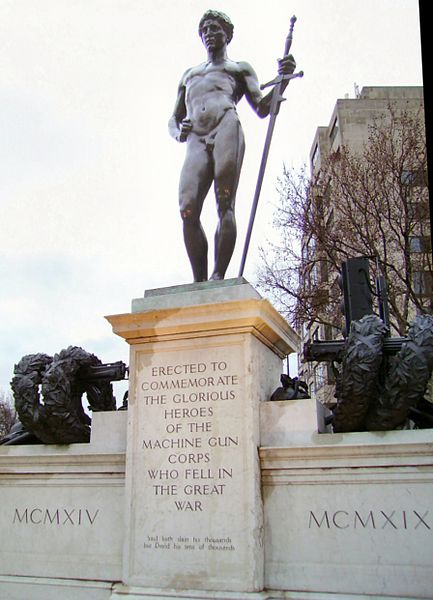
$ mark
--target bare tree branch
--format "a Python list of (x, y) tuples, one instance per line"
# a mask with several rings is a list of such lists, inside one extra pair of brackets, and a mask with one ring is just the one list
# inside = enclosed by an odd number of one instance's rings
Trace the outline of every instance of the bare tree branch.
[(336, 326), (341, 324), (339, 305), (342, 296), (334, 284), (341, 264), (348, 257), (361, 256), (379, 257), (381, 271), (387, 280), (391, 325), (400, 336), (404, 334), (414, 313), (432, 312), (432, 297), (428, 290), (422, 290), (420, 279), (433, 280), (428, 200), (427, 161), (424, 114), (397, 109), (390, 103), (387, 113), (375, 119), (369, 128), (369, 138), (362, 150), (355, 152), (344, 145), (322, 162), (319, 179), (311, 181), (305, 166), (298, 174), (284, 167), (278, 186), (280, 200), (274, 215), (274, 225), (280, 238), (262, 250), (258, 281), (259, 286), (270, 295), (295, 327), (313, 322)]

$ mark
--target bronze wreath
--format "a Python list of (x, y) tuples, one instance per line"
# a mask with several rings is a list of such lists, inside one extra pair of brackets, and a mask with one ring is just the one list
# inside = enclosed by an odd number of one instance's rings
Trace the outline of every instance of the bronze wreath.
[(115, 401), (110, 382), (102, 381), (89, 384), (80, 378), (80, 370), (89, 366), (103, 364), (96, 356), (85, 351), (81, 347), (71, 346), (52, 357), (45, 354), (26, 355), (15, 366), (11, 386), (14, 396), (16, 410), (25, 429), (32, 433), (43, 443), (64, 443), (89, 442), (91, 418), (83, 410), (81, 399), (84, 392), (86, 392), (90, 408), (96, 410), (116, 410)]
[(335, 396), (338, 402), (333, 410), (332, 426), (334, 432), (360, 431), (364, 429), (363, 424), (371, 402), (378, 394), (378, 376), (382, 361), (382, 352), (383, 340), (387, 330), (382, 320), (374, 315), (366, 315), (358, 321), (352, 321), (350, 331), (344, 347), (341, 372), (337, 376)]
[(407, 341), (403, 343), (400, 352), (394, 357), (384, 358), (382, 349), (386, 328), (382, 321), (374, 315), (368, 315), (357, 321), (353, 321), (342, 355), (342, 366), (337, 376), (335, 397), (338, 401), (332, 411), (332, 426), (334, 432), (342, 432), (372, 430), (389, 430), (405, 426), (410, 412), (423, 399), (433, 367), (433, 315), (417, 316), (408, 332)]
[(397, 428), (405, 424), (410, 410), (416, 408), (417, 404), (423, 399), (433, 368), (433, 315), (421, 315), (416, 318), (408, 331), (407, 340), (397, 355), (389, 359), (385, 382), (379, 401), (372, 406), (366, 421), (366, 427), (370, 430), (388, 430)]

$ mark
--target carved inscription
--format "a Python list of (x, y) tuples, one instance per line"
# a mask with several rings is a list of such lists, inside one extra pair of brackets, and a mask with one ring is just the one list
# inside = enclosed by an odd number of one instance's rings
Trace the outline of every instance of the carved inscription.
[(334, 511), (326, 510), (320, 511), (309, 511), (308, 522), (308, 527), (318, 529), (337, 529), (341, 530), (346, 529), (393, 530), (432, 530), (433, 523), (430, 518), (428, 510), (372, 510), (368, 511), (364, 510), (338, 510)]
[[(146, 452), (155, 451), (164, 452), (164, 468), (148, 468), (146, 474), (152, 487), (154, 496), (171, 497), (176, 511), (203, 511), (206, 507), (206, 499), (224, 495), (235, 471), (230, 464), (229, 450), (240, 445), (239, 436), (215, 430), (214, 424), (223, 411), (230, 411), (230, 404), (236, 401), (239, 385), (239, 376), (231, 370), (226, 360), (177, 364), (163, 364), (150, 367), (141, 383), (141, 402), (152, 410), (152, 421), (160, 420), (160, 427), (155, 429), (163, 434), (141, 439), (141, 449)], [(227, 449), (226, 464), (221, 464), (221, 453), (214, 450)], [(161, 465), (160, 457), (157, 462)]]
[(146, 540), (143, 545), (145, 549), (180, 550), (187, 550), (192, 551), (196, 550), (201, 551), (205, 550), (234, 551), (235, 547), (232, 542), (231, 537), (222, 538), (187, 536), (157, 535), (148, 535)]
[(51, 525), (72, 526), (93, 525), (99, 514), (99, 509), (93, 511), (85, 508), (57, 508), (28, 507), (21, 509), (15, 508), (14, 514), (12, 519), (12, 523), (17, 524), (44, 525), (50, 526)]
[[(168, 510), (174, 514), (191, 513), (198, 515), (213, 510), (223, 510), (222, 503), (234, 488), (234, 483), (240, 474), (242, 462), (239, 451), (242, 447), (242, 438), (239, 432), (239, 400), (241, 387), (240, 376), (228, 360), (203, 360), (192, 362), (154, 364), (143, 369), (139, 385), (140, 395), (138, 400), (143, 411), (143, 436), (138, 440), (139, 448), (144, 457), (143, 473), (149, 492), (159, 510)], [(173, 533), (154, 531), (145, 535), (143, 545), (145, 549), (202, 551), (213, 550), (231, 551), (236, 547), (229, 536), (214, 537), (203, 535), (180, 536)]]

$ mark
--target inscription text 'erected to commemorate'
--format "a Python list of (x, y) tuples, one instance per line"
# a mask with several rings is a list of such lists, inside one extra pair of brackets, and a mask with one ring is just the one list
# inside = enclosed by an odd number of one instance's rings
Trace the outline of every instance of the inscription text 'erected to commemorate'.
[(133, 581), (148, 583), (142, 569), (168, 579), (168, 573), (184, 579), (183, 586), (203, 584), (201, 573), (207, 572), (209, 585), (217, 586), (221, 576), (221, 568), (217, 568), (216, 557), (220, 566), (224, 562), (224, 578), (239, 579), (240, 564), (248, 564), (255, 538), (245, 537), (245, 531), (258, 531), (260, 527), (249, 523), (255, 513), (254, 473), (257, 466), (257, 442), (252, 434), (252, 402), (245, 390), (245, 360), (241, 342), (222, 338), (216, 343), (203, 342), (200, 346), (184, 348), (183, 344), (173, 344), (156, 353), (146, 349), (137, 352), (135, 394), (132, 424), (134, 432), (133, 452), (134, 474), (132, 485), (134, 502), (131, 525), (133, 531), (131, 551)]
[[(138, 400), (145, 408), (152, 426), (141, 442), (141, 450), (145, 452), (145, 478), (154, 498), (177, 511), (201, 512), (211, 510), (213, 500), (226, 495), (236, 473), (231, 452), (241, 445), (240, 437), (232, 427), (228, 430), (219, 426), (224, 414), (232, 411), (232, 404), (236, 402), (239, 391), (239, 376), (225, 360), (214, 360), (209, 362), (167, 363), (154, 365), (144, 371)], [(172, 535), (149, 535), (143, 543), (147, 548), (153, 541), (153, 547), (163, 549), (180, 549), (188, 545), (188, 549), (209, 549), (214, 538), (198, 536), (179, 536), (174, 531)], [(219, 547), (232, 548), (231, 537), (216, 538)]]

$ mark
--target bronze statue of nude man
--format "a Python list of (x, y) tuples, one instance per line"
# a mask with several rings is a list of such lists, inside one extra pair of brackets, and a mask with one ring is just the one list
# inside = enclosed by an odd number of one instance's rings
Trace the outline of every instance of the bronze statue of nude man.
[[(199, 23), (199, 33), (208, 55), (207, 61), (186, 71), (180, 81), (174, 111), (169, 123), (169, 132), (178, 142), (186, 142), (186, 158), (180, 175), (179, 196), (180, 213), (183, 221), (184, 240), (195, 281), (206, 281), (208, 277), (208, 244), (200, 219), (203, 203), (213, 181), (219, 220), (215, 236), (215, 262), (211, 280), (223, 280), (233, 253), (236, 239), (235, 200), (245, 147), (243, 132), (236, 111), (236, 105), (244, 95), (259, 117), (268, 116), (272, 92), (263, 97), (253, 68), (248, 63), (231, 61), (227, 55), (227, 47), (233, 36), (233, 26), (229, 18), (223, 13), (209, 10), (205, 13)], [(292, 74), (296, 65), (292, 56), (288, 55), (279, 61), (278, 74)]]

